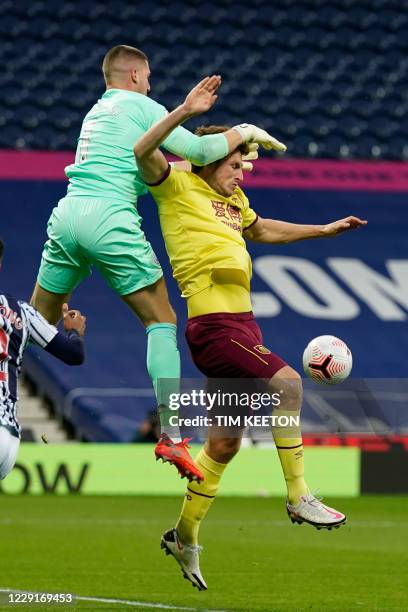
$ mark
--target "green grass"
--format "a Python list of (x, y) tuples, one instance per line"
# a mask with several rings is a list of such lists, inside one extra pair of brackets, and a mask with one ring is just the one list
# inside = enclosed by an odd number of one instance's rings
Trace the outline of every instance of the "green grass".
[[(159, 547), (160, 533), (173, 525), (178, 514), (180, 500), (172, 497), (2, 497), (0, 521), (1, 533), (1, 572), (0, 587), (52, 592), (72, 592), (78, 595), (115, 598), (190, 607), (196, 610), (260, 611), (339, 610), (387, 611), (408, 609), (407, 573), (408, 561), (408, 497), (368, 496), (356, 499), (328, 500), (349, 515), (348, 525), (333, 531), (318, 531), (306, 525), (292, 525), (286, 517), (283, 500), (255, 498), (220, 498), (214, 505), (201, 529), (201, 542), (204, 548), (201, 560), (201, 569), (209, 587), (209, 591), (199, 593), (184, 579), (173, 558), (165, 556)], [(151, 608), (78, 601), (75, 609), (100, 610), (147, 610)], [(38, 606), (1, 606), (2, 610), (39, 610)], [(73, 609), (60, 606), (45, 609)]]

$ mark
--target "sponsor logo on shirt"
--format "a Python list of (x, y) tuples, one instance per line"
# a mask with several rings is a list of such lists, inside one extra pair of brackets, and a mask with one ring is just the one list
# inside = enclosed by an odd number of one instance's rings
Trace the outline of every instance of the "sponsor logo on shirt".
[(236, 231), (242, 234), (242, 216), (241, 212), (239, 208), (230, 204), (219, 201), (211, 200), (212, 206), (215, 212), (215, 216), (221, 220), (224, 224)]
[(23, 324), (21, 319), (16, 312), (9, 308), (1, 304), (0, 309), (0, 316), (7, 320), (19, 330), (23, 329)]

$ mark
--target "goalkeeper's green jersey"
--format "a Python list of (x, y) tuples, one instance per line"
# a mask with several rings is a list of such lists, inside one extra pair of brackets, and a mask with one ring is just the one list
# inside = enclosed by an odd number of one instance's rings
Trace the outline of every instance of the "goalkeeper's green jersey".
[[(147, 130), (167, 113), (166, 108), (144, 95), (134, 92), (118, 89), (108, 89), (84, 118), (78, 142), (75, 162), (64, 169), (69, 181), (67, 196), (85, 199), (105, 199), (135, 203), (138, 196), (146, 193), (146, 187), (139, 175), (133, 151), (134, 145)], [(162, 144), (167, 150), (197, 165), (205, 165), (226, 156), (228, 152), (227, 140), (223, 134), (198, 137), (182, 127), (177, 127)]]

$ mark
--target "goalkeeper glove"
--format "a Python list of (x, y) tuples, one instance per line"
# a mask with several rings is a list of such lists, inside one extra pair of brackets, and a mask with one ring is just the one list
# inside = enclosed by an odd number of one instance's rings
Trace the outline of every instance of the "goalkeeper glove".
[(259, 144), (254, 142), (255, 143), (248, 143), (248, 147), (249, 151), (247, 154), (242, 156), (242, 171), (253, 171), (253, 166), (252, 161), (258, 159), (258, 152)]
[(245, 143), (259, 143), (263, 148), (268, 149), (272, 149), (283, 152), (288, 148), (282, 143), (269, 134), (264, 130), (254, 125), (248, 124), (241, 124), (231, 128), (239, 132)]

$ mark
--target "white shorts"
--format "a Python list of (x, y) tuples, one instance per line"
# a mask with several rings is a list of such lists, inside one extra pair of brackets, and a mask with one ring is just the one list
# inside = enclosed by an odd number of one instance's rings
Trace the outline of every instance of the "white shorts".
[(16, 461), (20, 443), (19, 439), (11, 434), (8, 429), (0, 425), (0, 478), (1, 480), (5, 478), (13, 468)]

